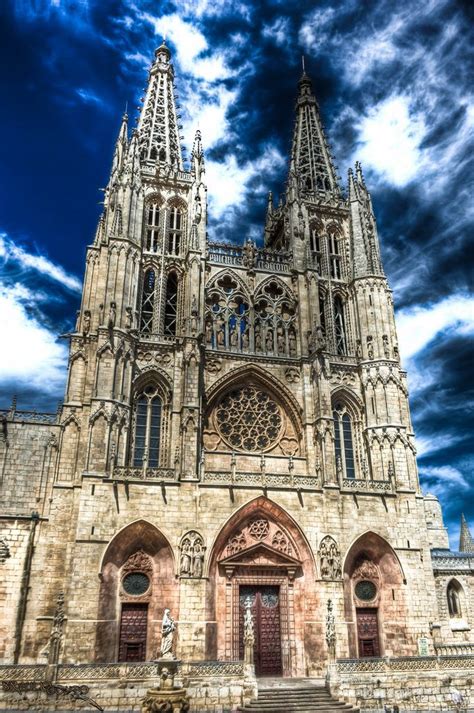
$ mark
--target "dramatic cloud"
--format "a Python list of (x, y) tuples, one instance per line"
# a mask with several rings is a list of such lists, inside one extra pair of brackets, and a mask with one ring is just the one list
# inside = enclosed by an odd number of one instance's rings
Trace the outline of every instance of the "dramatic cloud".
[[(25, 345), (28, 330), (54, 364), (60, 364), (63, 345), (55, 335), (70, 329), (77, 306), (86, 245), (91, 241), (100, 209), (98, 188), (107, 182), (114, 142), (126, 103), (133, 121), (155, 48), (165, 38), (172, 52), (185, 147), (189, 156), (196, 128), (202, 130), (209, 198), (209, 234), (212, 239), (239, 242), (250, 235), (262, 240), (267, 190), (283, 192), (292, 133), (294, 100), (302, 53), (319, 101), (321, 114), (342, 175), (356, 159), (361, 159), (376, 211), (385, 269), (394, 293), (401, 353), (408, 372), (422, 483), (440, 495), (452, 534), (461, 506), (474, 517), (474, 486), (469, 479), (474, 421), (472, 409), (472, 293), (474, 204), (470, 182), (474, 152), (474, 104), (470, 79), (474, 65), (463, 5), (454, 0), (343, 2), (336, 5), (323, 0), (302, 0), (298, 3), (194, 0), (101, 0), (17, 0), (4, 15), (0, 29), (0, 72), (3, 88), (0, 127), (5, 139), (0, 174), (3, 195), (1, 223), (8, 234), (0, 242), (2, 296), (11, 319), (24, 326), (18, 340)], [(12, 240), (11, 235), (34, 236), (36, 250)], [(36, 390), (23, 388), (24, 399), (40, 400), (40, 381)], [(23, 364), (17, 383), (36, 366)], [(48, 384), (58, 384), (56, 398), (63, 389), (54, 373)], [(24, 363), (11, 352), (10, 362)]]

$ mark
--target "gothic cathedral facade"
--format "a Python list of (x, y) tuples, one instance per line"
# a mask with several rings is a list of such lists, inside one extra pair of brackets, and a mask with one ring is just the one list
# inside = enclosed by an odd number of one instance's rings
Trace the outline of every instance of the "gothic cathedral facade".
[[(205, 161), (200, 135), (197, 131), (189, 167), (183, 165), (170, 52), (164, 44), (156, 50), (137, 128), (130, 137), (124, 116), (94, 243), (88, 248), (82, 302), (70, 348), (66, 398), (58, 417), (5, 412), (0, 440), (1, 486), (6, 516), (1, 520), (0, 653), (6, 663), (40, 662), (48, 643), (58, 595), (64, 599), (65, 626), (60, 659), (70, 663), (150, 661), (159, 653), (162, 612), (168, 607), (179, 624), (175, 652), (180, 660), (233, 661), (243, 659), (243, 613), (249, 601), (255, 619), (255, 664), (257, 673), (297, 677), (323, 674), (331, 657), (347, 658), (418, 655), (420, 638), (427, 639), (432, 653), (437, 643), (454, 644), (469, 640), (473, 583), (450, 552), (437, 498), (421, 494), (405, 373), (400, 362), (391, 290), (383, 271), (371, 199), (360, 166), (349, 172), (347, 194), (340, 188), (309, 77), (304, 73), (298, 84), (295, 125), (286, 192), (277, 207), (269, 197), (262, 247), (249, 240), (240, 245), (208, 241)], [(327, 637), (328, 602), (334, 617), (335, 637)]]

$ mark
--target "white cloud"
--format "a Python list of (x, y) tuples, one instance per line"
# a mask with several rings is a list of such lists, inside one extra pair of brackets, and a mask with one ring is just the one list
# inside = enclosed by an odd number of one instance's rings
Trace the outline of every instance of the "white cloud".
[(437, 334), (450, 330), (459, 334), (474, 334), (474, 297), (462, 294), (455, 294), (430, 305), (418, 306), (402, 309), (397, 312), (397, 328), (402, 358), (408, 360), (425, 348)]
[(201, 129), (204, 149), (208, 150), (217, 144), (222, 139), (229, 136), (230, 130), (226, 116), (229, 107), (236, 100), (236, 92), (229, 91), (222, 85), (215, 88), (211, 95), (203, 91), (199, 93), (194, 92), (191, 87), (185, 89), (186, 95), (183, 110), (183, 133), (186, 145), (191, 146), (197, 128)]
[(83, 88), (77, 88), (76, 93), (84, 103), (95, 104), (100, 106), (104, 105), (104, 101), (91, 90)]
[(33, 255), (29, 253), (22, 247), (16, 244), (3, 233), (0, 236), (0, 256), (5, 261), (12, 260), (25, 269), (32, 269), (54, 280), (59, 282), (68, 289), (79, 294), (82, 289), (82, 282), (76, 277), (68, 273), (60, 266), (54, 263), (47, 258), (41, 255)]
[(261, 183), (252, 189), (257, 193), (266, 191), (265, 176), (278, 170), (285, 162), (284, 158), (275, 147), (268, 145), (256, 160), (239, 165), (234, 154), (226, 155), (224, 162), (208, 161), (206, 165), (206, 177), (209, 191), (210, 209), (213, 218), (219, 218), (231, 207), (239, 208), (246, 195), (248, 183), (258, 176), (262, 178)]
[(462, 472), (458, 469), (450, 465), (438, 466), (425, 466), (421, 465), (419, 468), (421, 477), (436, 481), (436, 483), (429, 486), (430, 490), (436, 490), (440, 488), (442, 493), (448, 487), (460, 488), (467, 491), (470, 487), (468, 481)]
[(461, 434), (445, 433), (438, 433), (435, 437), (431, 436), (416, 435), (416, 441), (417, 457), (420, 458), (432, 454), (450, 447), (455, 444), (461, 442), (466, 437)]
[(274, 41), (278, 45), (283, 46), (291, 41), (289, 18), (283, 17), (277, 17), (272, 24), (264, 25), (262, 33), (263, 36)]
[(410, 102), (409, 97), (400, 95), (387, 98), (369, 110), (368, 114), (363, 118), (358, 127), (359, 136), (352, 163), (358, 158), (365, 168), (371, 168), (395, 186), (403, 186), (415, 178), (422, 167), (422, 153), (420, 149), (420, 145), (426, 133), (426, 128), (423, 117), (410, 112)]
[(178, 62), (182, 70), (191, 76), (211, 82), (229, 77), (232, 73), (225, 64), (225, 58), (223, 52), (213, 52), (209, 57), (199, 57), (202, 53), (208, 50), (207, 40), (198, 28), (189, 22), (184, 21), (177, 13), (160, 17), (156, 17), (148, 13), (143, 13), (141, 17), (153, 25), (155, 34), (166, 40), (170, 38), (176, 49)]
[(58, 394), (62, 390), (65, 381), (67, 361), (67, 349), (65, 343), (59, 343), (53, 334), (33, 316), (29, 314), (27, 307), (36, 305), (35, 294), (18, 284), (11, 287), (0, 286), (0, 328), (2, 336), (2, 348), (0, 352), (0, 383), (7, 383), (14, 380), (22, 385), (35, 388), (47, 393)]
[(335, 16), (335, 10), (332, 8), (327, 8), (323, 9), (315, 9), (303, 22), (299, 31), (299, 41), (310, 55), (315, 55), (321, 46), (326, 44), (329, 33), (329, 28)]

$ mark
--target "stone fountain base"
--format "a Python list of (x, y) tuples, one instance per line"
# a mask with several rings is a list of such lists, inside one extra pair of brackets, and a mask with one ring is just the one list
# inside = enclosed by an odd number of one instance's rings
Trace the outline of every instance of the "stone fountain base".
[(159, 687), (148, 689), (142, 703), (141, 713), (188, 713), (190, 706), (190, 699), (185, 688), (179, 685), (177, 680), (175, 686), (175, 679), (177, 675), (179, 662), (174, 659), (166, 658), (168, 659), (160, 659), (156, 662), (158, 666), (160, 680)]

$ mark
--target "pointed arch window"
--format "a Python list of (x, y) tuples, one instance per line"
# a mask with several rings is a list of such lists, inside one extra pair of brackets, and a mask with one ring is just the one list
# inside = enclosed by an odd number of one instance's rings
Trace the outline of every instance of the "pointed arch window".
[(323, 332), (324, 336), (326, 336), (326, 327), (325, 304), (326, 302), (324, 293), (320, 291), (319, 296), (319, 313), (320, 325)]
[(314, 224), (310, 229), (310, 246), (313, 265), (317, 270), (318, 274), (322, 274), (322, 238), (320, 232), (320, 226)]
[(340, 252), (340, 248), (337, 231), (331, 230), (328, 235), (329, 252), (330, 274), (333, 279), (341, 279), (342, 273), (342, 262)]
[(146, 234), (145, 251), (156, 253), (159, 247), (159, 236), (160, 214), (160, 209), (158, 203), (150, 203), (147, 208), (147, 221)]
[(170, 336), (176, 336), (177, 328), (177, 310), (178, 288), (178, 280), (176, 272), (171, 272), (167, 280), (165, 302), (164, 325), (164, 334)]
[(140, 332), (146, 334), (151, 334), (153, 330), (156, 278), (155, 271), (150, 268), (145, 273), (143, 281), (142, 298), (140, 321)]
[(161, 430), (162, 418), (162, 401), (155, 385), (149, 385), (137, 396), (135, 404), (135, 425), (133, 455), (133, 466), (140, 467), (144, 465), (150, 467), (158, 467), (160, 460)]
[(353, 479), (356, 477), (355, 472), (355, 461), (352, 418), (343, 404), (340, 403), (335, 406), (333, 413), (335, 436), (335, 446), (336, 470), (345, 478)]
[(449, 582), (447, 590), (447, 597), (448, 609), (450, 618), (461, 618), (462, 616), (461, 599), (460, 595), (461, 591), (461, 587), (457, 581), (453, 580)]
[(168, 252), (173, 255), (178, 255), (180, 252), (182, 241), (182, 237), (184, 225), (184, 218), (182, 209), (175, 206), (170, 208), (169, 215), (168, 246)]
[(296, 309), (295, 301), (286, 290), (284, 285), (278, 280), (272, 280), (264, 285), (258, 292), (255, 298), (254, 341), (255, 351), (278, 356), (288, 356), (293, 357), (297, 355)]
[(347, 353), (346, 335), (345, 331), (344, 308), (341, 298), (337, 296), (334, 300), (334, 318), (335, 328), (336, 350), (338, 354), (343, 355)]
[(217, 279), (213, 287), (208, 290), (208, 296), (206, 300), (206, 341), (213, 348), (225, 348), (245, 351), (249, 349), (249, 307), (248, 298), (241, 287), (231, 275), (225, 275)]

